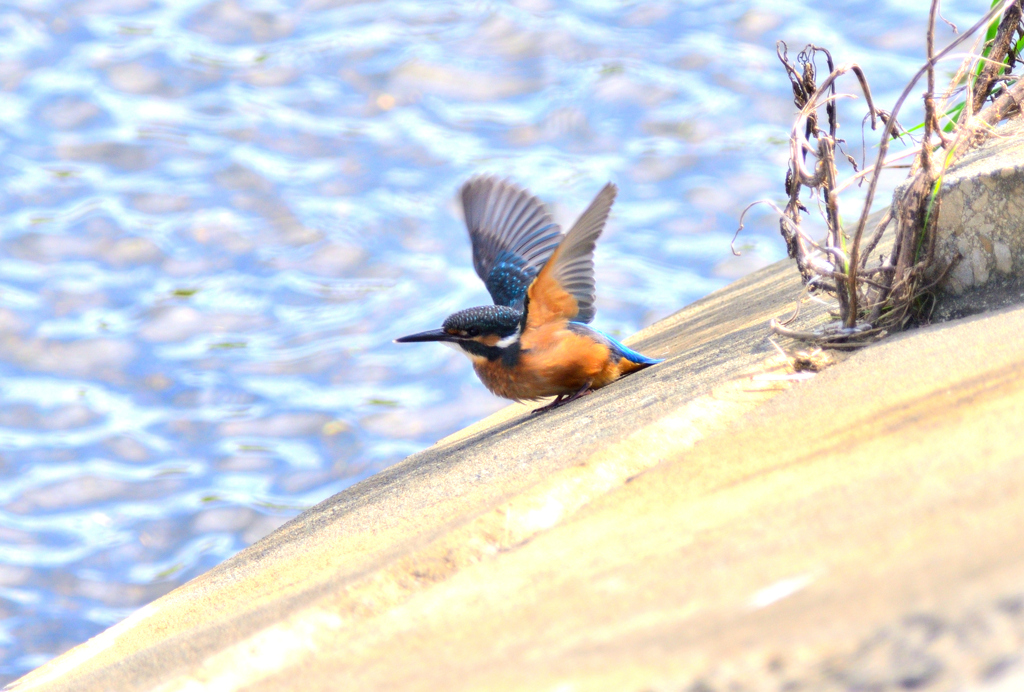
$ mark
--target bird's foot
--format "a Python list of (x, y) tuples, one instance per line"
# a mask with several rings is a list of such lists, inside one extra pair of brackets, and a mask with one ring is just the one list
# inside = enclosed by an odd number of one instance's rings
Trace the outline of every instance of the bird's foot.
[(558, 395), (553, 401), (546, 405), (537, 408), (531, 411), (531, 415), (535, 414), (555, 408), (561, 405), (565, 400), (565, 395)]
[(551, 403), (533, 410), (530, 414), (535, 414), (552, 409), (556, 408), (564, 404), (582, 397), (591, 392), (591, 382), (588, 381), (584, 386), (571, 395), (558, 395)]

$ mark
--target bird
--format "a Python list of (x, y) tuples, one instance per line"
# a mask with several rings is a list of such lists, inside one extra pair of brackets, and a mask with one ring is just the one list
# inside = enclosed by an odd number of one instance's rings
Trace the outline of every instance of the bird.
[(636, 352), (589, 325), (596, 313), (593, 251), (607, 220), (618, 189), (613, 183), (606, 184), (566, 234), (554, 223), (544, 204), (527, 190), (493, 175), (478, 175), (465, 182), (460, 193), (472, 250), (473, 265), (495, 304), (464, 309), (447, 317), (440, 328), (397, 338), (395, 343), (438, 342), (452, 347), (468, 356), (480, 380), (494, 395), (520, 402), (555, 397), (542, 411), (565, 404), (633, 372), (663, 362)]

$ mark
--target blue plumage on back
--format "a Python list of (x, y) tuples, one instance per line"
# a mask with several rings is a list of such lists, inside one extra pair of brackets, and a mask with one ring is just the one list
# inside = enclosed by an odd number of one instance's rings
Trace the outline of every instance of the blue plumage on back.
[(611, 347), (613, 352), (620, 357), (632, 362), (640, 364), (651, 365), (661, 363), (665, 359), (659, 359), (651, 358), (629, 348), (617, 340), (600, 331), (599, 333), (611, 342)]
[(522, 309), (527, 289), (539, 271), (557, 247), (562, 237), (560, 227), (552, 221), (543, 204), (535, 197), (512, 183), (490, 176), (480, 176), (472, 179), (463, 186), (461, 191), (466, 223), (472, 243), (474, 267), (496, 304)]
[(615, 359), (625, 359), (636, 364), (652, 365), (663, 362), (663, 359), (653, 359), (631, 349), (612, 337), (597, 329), (578, 322), (569, 322), (566, 328), (575, 333), (586, 336), (608, 347)]
[(501, 305), (520, 307), (529, 285), (535, 276), (538, 270), (534, 268), (527, 267), (525, 260), (511, 251), (505, 250), (499, 252), (484, 282), (495, 303)]

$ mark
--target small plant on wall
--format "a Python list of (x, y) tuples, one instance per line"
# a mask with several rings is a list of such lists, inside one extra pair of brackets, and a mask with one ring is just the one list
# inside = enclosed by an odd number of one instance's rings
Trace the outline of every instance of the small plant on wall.
[[(973, 26), (957, 34), (949, 44), (936, 52), (934, 38), (940, 3), (932, 0), (926, 38), (927, 60), (906, 86), (890, 112), (879, 109), (873, 101), (867, 76), (856, 63), (836, 65), (829, 50), (810, 44), (791, 61), (785, 43), (778, 42), (778, 56), (788, 74), (799, 111), (791, 131), (789, 164), (784, 184), (788, 200), (782, 209), (771, 203), (780, 216), (780, 231), (808, 290), (834, 299), (839, 320), (810, 333), (793, 330), (785, 323), (772, 321), (773, 332), (836, 347), (855, 347), (902, 328), (927, 305), (925, 299), (936, 279), (950, 268), (935, 266), (935, 224), (941, 211), (939, 193), (945, 171), (989, 136), (993, 127), (1007, 118), (1020, 116), (1024, 100), (1024, 82), (1013, 72), (1024, 44), (1021, 0), (996, 0), (986, 14)], [(869, 167), (846, 152), (838, 133), (837, 99), (852, 95), (836, 93), (837, 79), (854, 77), (866, 107), (865, 121), (880, 135), (875, 161)], [(893, 205), (870, 225), (868, 220), (882, 170), (909, 164), (910, 172), (908, 181), (900, 187)], [(924, 122), (908, 130), (899, 125), (899, 112), (923, 79)], [(841, 194), (854, 184), (867, 186), (863, 207), (853, 224), (844, 223), (840, 208)], [(936, 92), (936, 66), (949, 61), (960, 62), (949, 85), (942, 92)], [(804, 221), (810, 207), (817, 207), (825, 225), (824, 236), (812, 232)], [(894, 138), (909, 138), (915, 145), (890, 157), (889, 146)], [(819, 60), (828, 66), (828, 74), (819, 82), (816, 65)], [(841, 179), (839, 166), (851, 166), (853, 174)], [(882, 242), (888, 230), (893, 240)]]

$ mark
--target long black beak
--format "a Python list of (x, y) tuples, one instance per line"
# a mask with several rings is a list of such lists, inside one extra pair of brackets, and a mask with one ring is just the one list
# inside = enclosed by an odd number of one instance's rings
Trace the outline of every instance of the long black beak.
[(447, 333), (442, 329), (437, 329), (401, 337), (394, 340), (395, 343), (426, 342), (435, 341), (457, 341), (458, 337)]

